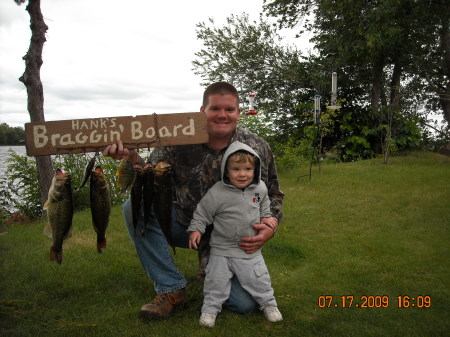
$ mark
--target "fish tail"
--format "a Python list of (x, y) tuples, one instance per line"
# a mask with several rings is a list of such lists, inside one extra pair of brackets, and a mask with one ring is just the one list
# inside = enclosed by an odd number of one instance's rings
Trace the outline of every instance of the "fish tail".
[(59, 251), (58, 251), (52, 246), (50, 250), (50, 259), (51, 261), (55, 261), (55, 259), (57, 263), (60, 264), (62, 263), (62, 249)]
[(98, 238), (97, 241), (97, 249), (98, 253), (102, 253), (102, 249), (105, 248), (106, 248), (107, 244), (106, 246), (106, 238), (100, 239), (102, 238)]

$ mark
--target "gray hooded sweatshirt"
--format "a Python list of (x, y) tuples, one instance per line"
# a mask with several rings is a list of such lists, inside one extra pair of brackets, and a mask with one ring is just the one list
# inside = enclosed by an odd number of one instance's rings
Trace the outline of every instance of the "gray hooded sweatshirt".
[(216, 183), (211, 187), (198, 204), (193, 216), (191, 223), (187, 230), (188, 232), (197, 231), (204, 233), (207, 225), (214, 224), (210, 242), (211, 250), (211, 254), (230, 257), (245, 258), (251, 258), (262, 253), (260, 249), (252, 254), (248, 254), (239, 247), (240, 238), (257, 235), (257, 231), (252, 228), (253, 224), (260, 223), (260, 218), (272, 216), (270, 209), (270, 202), (265, 184), (261, 179), (260, 161), (258, 159), (253, 182), (244, 189), (238, 188), (231, 184), (226, 172), (227, 159), (230, 155), (239, 150), (244, 150), (249, 152), (259, 158), (256, 152), (246, 144), (237, 141), (232, 143), (224, 154), (221, 165), (222, 180)]

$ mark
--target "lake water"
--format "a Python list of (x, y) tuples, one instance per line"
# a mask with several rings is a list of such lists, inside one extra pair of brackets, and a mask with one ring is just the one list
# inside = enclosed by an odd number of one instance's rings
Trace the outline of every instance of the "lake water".
[(24, 146), (0, 146), (0, 173), (3, 177), (6, 173), (7, 163), (6, 161), (9, 156), (9, 152), (8, 152), (10, 149), (16, 152), (17, 154), (22, 155), (26, 155), (26, 147)]

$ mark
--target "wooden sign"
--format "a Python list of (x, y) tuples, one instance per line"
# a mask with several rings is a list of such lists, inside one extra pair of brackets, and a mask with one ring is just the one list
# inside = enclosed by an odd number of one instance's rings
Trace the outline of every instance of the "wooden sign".
[(172, 145), (207, 143), (208, 139), (206, 128), (206, 114), (198, 112), (192, 113), (157, 114), (147, 115), (66, 120), (42, 122), (25, 123), (26, 146), (27, 156), (33, 156), (100, 151), (106, 146), (121, 140), (126, 148), (133, 149)]

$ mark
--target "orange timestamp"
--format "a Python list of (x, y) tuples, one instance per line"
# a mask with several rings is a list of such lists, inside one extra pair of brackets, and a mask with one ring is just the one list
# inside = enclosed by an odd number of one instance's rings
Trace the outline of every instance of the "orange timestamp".
[(411, 296), (403, 295), (395, 297), (395, 301), (391, 301), (390, 297), (386, 295), (364, 295), (360, 296), (346, 295), (341, 296), (325, 295), (320, 295), (317, 302), (319, 308), (388, 308), (392, 307), (401, 308), (427, 308), (431, 307), (431, 296), (427, 295)]

